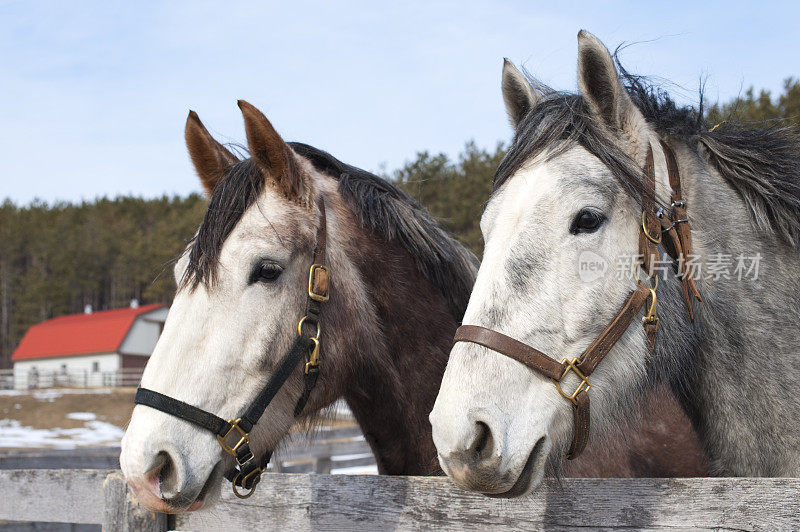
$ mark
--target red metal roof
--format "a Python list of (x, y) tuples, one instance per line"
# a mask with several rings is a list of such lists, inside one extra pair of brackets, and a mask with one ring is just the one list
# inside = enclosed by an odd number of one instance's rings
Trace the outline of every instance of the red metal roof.
[(11, 357), (12, 361), (27, 359), (48, 358), (96, 353), (108, 353), (117, 351), (137, 316), (164, 306), (163, 304), (153, 304), (137, 307), (94, 312), (90, 314), (77, 314), (61, 316), (30, 327)]

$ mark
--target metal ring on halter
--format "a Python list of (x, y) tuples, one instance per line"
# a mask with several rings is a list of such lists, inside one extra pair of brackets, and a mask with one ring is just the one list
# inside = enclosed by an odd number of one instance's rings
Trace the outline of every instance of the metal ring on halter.
[[(303, 336), (302, 327), (304, 323), (309, 316), (307, 315), (302, 317), (298, 323), (298, 327), (297, 328), (299, 336)], [(311, 339), (317, 340), (319, 339), (321, 330), (320, 329), (320, 325), (318, 321), (315, 320), (311, 322), (316, 324), (316, 335)]]
[[(241, 473), (236, 476), (232, 482), (233, 491), (236, 497), (240, 499), (248, 499), (255, 491), (256, 487), (260, 480), (260, 476), (263, 472), (265, 470), (261, 468), (257, 468), (242, 478)], [(248, 479), (256, 474), (256, 476), (252, 485), (247, 492), (240, 492), (237, 488), (237, 481), (242, 484), (243, 489), (248, 489), (244, 487)]]
[(646, 219), (647, 213), (646, 211), (642, 211), (642, 230), (647, 239), (651, 241), (652, 243), (657, 244), (661, 243), (662, 237), (661, 231), (658, 233), (658, 237), (657, 239), (649, 234), (647, 227)]

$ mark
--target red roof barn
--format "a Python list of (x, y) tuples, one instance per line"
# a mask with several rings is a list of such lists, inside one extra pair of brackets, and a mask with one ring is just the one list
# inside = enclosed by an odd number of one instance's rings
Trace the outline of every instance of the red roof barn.
[[(61, 316), (33, 326), (27, 331), (11, 358), (14, 363), (15, 379), (18, 385), (23, 372), (26, 378), (31, 371), (37, 379), (49, 373), (59, 373), (64, 375), (109, 373), (143, 368), (154, 348), (162, 329), (168, 310), (164, 304), (155, 304), (140, 306), (134, 304), (128, 308)], [(36, 385), (47, 385), (40, 382)]]

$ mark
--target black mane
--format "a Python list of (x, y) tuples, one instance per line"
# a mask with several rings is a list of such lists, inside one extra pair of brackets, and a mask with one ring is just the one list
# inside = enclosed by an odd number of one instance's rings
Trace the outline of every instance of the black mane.
[(305, 144), (293, 142), (289, 145), (299, 155), (307, 159), (318, 171), (323, 172), (338, 180), (339, 192), (358, 218), (359, 222), (386, 241), (397, 240), (414, 259), (418, 268), (433, 285), (437, 287), (448, 300), (452, 314), (460, 322), (465, 311), (473, 285), (477, 261), (475, 257), (449, 233), (437, 224), (424, 207), (387, 181), (365, 170), (343, 163), (328, 153)]
[(248, 208), (254, 203), (264, 190), (265, 181), (263, 176), (251, 159), (246, 159), (229, 167), (228, 174), (215, 188), (210, 199), (208, 208), (198, 231), (190, 243), (189, 260), (180, 283), (180, 287), (189, 286), (193, 289), (201, 283), (209, 285), (214, 284), (221, 250), (223, 245)]
[[(677, 105), (668, 94), (642, 77), (630, 74), (616, 61), (628, 94), (646, 119), (664, 140), (683, 142), (697, 150), (741, 196), (760, 229), (776, 234), (790, 245), (797, 245), (800, 240), (800, 140), (797, 129), (770, 122), (745, 124), (729, 121), (712, 128), (704, 119), (702, 103), (697, 107)], [(531, 79), (534, 89), (544, 94), (543, 101), (534, 107), (518, 126), (512, 145), (495, 175), (494, 190), (502, 186), (523, 164), (547, 150), (551, 158), (578, 143), (607, 166), (626, 192), (639, 202), (646, 191), (641, 168), (625, 154), (599, 125), (589, 111), (588, 104), (581, 95), (553, 90)]]
[[(376, 175), (344, 163), (322, 150), (300, 143), (289, 143), (296, 154), (309, 160), (316, 169), (338, 179), (338, 190), (361, 224), (386, 241), (397, 240), (411, 255), (420, 271), (447, 299), (453, 316), (460, 322), (465, 311), (474, 280), (477, 259), (451, 235), (439, 226), (423, 207), (406, 194)], [(222, 246), (247, 209), (254, 203), (264, 190), (264, 178), (252, 160), (246, 159), (231, 166), (228, 174), (213, 192), (208, 209), (189, 250), (189, 261), (180, 285), (194, 287), (201, 283), (213, 284)]]

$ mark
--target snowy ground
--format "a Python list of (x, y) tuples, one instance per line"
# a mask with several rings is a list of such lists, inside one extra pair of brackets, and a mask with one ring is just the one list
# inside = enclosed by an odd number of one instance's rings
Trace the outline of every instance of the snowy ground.
[(106, 422), (96, 420), (94, 414), (83, 412), (67, 414), (68, 419), (83, 421), (83, 427), (75, 428), (67, 428), (38, 429), (23, 426), (19, 421), (8, 419), (0, 419), (0, 448), (39, 448), (70, 449), (106, 445), (114, 445), (119, 443), (124, 433), (122, 429)]
[(0, 390), (0, 397), (31, 397), (37, 400), (42, 401), (52, 402), (56, 399), (68, 395), (110, 395), (115, 391), (111, 388), (49, 388), (51, 389), (21, 390)]

